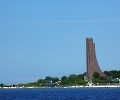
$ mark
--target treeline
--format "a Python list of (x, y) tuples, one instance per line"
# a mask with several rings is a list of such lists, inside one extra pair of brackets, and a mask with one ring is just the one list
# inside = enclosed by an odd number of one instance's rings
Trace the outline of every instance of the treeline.
[[(56, 86), (54, 85), (59, 86), (65, 86), (80, 85), (85, 85), (89, 82), (87, 81), (86, 81), (84, 76), (86, 76), (86, 73), (82, 73), (84, 74), (75, 75), (77, 74), (72, 74), (68, 76), (62, 76), (60, 79), (56, 77), (52, 78), (54, 77), (50, 77), (48, 76), (43, 79), (38, 79), (37, 82), (30, 83), (26, 84), (19, 84), (19, 86), (25, 85), (26, 86), (42, 86), (40, 87), (47, 86)], [(104, 73), (110, 78), (104, 78), (100, 77), (100, 74), (96, 72), (93, 74), (93, 79), (92, 81), (94, 84), (99, 83), (106, 83), (104, 84), (109, 83), (115, 83), (117, 82), (118, 84), (118, 80), (116, 81), (112, 81), (111, 78), (116, 78), (120, 79), (120, 70), (114, 70), (110, 71), (104, 71)]]
[(110, 71), (104, 71), (104, 73), (108, 76), (112, 76), (112, 78), (120, 78), (120, 70), (114, 70)]
[(41, 87), (48, 86), (63, 86), (78, 85), (85, 85), (86, 83), (86, 81), (84, 79), (84, 74), (78, 74), (80, 75), (72, 74), (71, 75), (67, 77), (68, 76), (62, 76), (60, 79), (56, 77), (52, 78), (54, 77), (50, 77), (48, 76), (43, 79), (38, 79), (38, 81), (36, 82), (25, 84), (20, 84), (17, 86), (23, 86), (27, 87), (32, 86), (37, 86)]
[[(33, 82), (25, 84), (18, 84), (17, 86), (23, 87), (21, 86), (28, 87), (35, 86), (39, 87), (50, 86), (65, 86), (80, 85), (86, 85), (88, 82), (85, 78), (84, 76), (86, 76), (86, 73), (82, 73), (84, 74), (75, 75), (77, 74), (72, 74), (68, 76), (63, 76), (60, 78), (56, 77), (52, 77), (48, 76), (43, 79), (39, 79), (35, 82)], [(112, 81), (111, 78), (115, 79), (114, 78), (120, 79), (120, 70), (113, 70), (111, 71), (104, 71), (104, 73), (110, 78), (101, 78), (99, 73), (95, 72), (93, 75), (93, 79), (92, 82), (96, 84), (97, 83), (111, 83), (118, 82), (118, 80), (116, 81)], [(6, 86), (2, 83), (1, 82), (0, 87)]]
[(6, 85), (2, 83), (1, 82), (0, 87), (4, 87)]
[(120, 78), (120, 70), (113, 70), (111, 71), (104, 71), (104, 75), (105, 74), (108, 76), (105, 78), (99, 76), (101, 75), (97, 72), (95, 72), (94, 71), (93, 78), (92, 82), (96, 84), (97, 83), (110, 83), (108, 84), (115, 83), (119, 83), (120, 81), (119, 82)]

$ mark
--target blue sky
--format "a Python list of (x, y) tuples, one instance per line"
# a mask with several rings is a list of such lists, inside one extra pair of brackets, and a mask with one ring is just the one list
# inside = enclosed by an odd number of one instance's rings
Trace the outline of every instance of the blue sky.
[(100, 1), (92, 0), (1, 0), (0, 7), (0, 83), (9, 84), (13, 84), (33, 82), (37, 81), (40, 78), (45, 78), (46, 76), (57, 77), (61, 78), (64, 75), (68, 76), (71, 74), (83, 74), (86, 70), (86, 37), (92, 37), (96, 45), (96, 53), (99, 65), (102, 71), (109, 70), (120, 70), (120, 52), (119, 54), (120, 48), (120, 4), (120, 0), (98, 0)]

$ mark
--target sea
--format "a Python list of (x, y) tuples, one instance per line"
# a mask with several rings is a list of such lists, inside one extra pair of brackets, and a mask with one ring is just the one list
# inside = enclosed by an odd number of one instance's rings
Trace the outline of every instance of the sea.
[(120, 100), (120, 88), (108, 88), (105, 87), (101, 88), (20, 88), (6, 89), (2, 89), (1, 87), (0, 92), (0, 100)]

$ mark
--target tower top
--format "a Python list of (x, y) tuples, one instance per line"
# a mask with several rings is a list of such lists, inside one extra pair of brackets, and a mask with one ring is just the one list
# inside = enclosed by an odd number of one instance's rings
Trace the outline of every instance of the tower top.
[(93, 38), (86, 38), (86, 42), (89, 43), (93, 43)]

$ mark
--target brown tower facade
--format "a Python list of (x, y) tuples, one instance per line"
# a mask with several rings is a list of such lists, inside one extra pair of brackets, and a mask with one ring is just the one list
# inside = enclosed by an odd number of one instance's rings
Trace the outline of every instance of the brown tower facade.
[(106, 76), (101, 70), (98, 64), (95, 51), (95, 43), (93, 43), (93, 39), (91, 38), (86, 38), (86, 59), (87, 63), (86, 61), (87, 65), (87, 77), (90, 81), (93, 77), (93, 74), (95, 71), (99, 73), (100, 75), (100, 77), (106, 77)]

